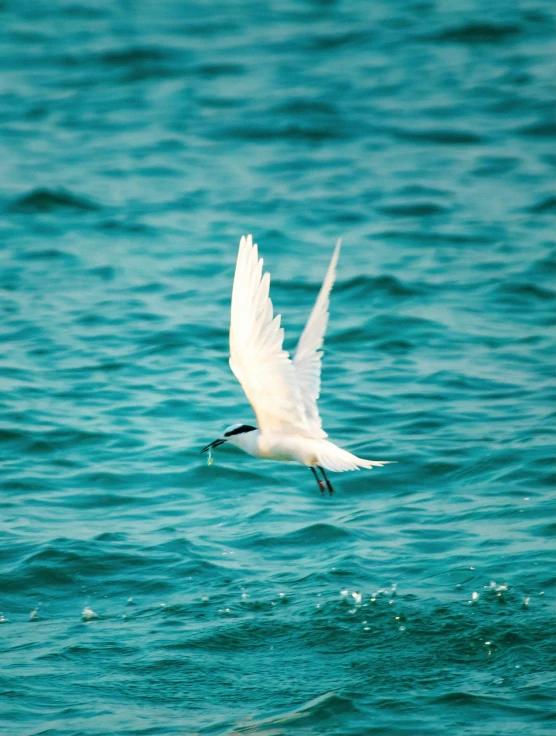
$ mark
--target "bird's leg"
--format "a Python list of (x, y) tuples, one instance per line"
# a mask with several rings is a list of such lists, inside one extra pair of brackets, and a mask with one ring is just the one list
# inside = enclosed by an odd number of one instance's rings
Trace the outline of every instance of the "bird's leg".
[(335, 492), (332, 486), (327, 477), (323, 467), (322, 466), (318, 466), (322, 474), (328, 489), (329, 495), (331, 495)]
[(323, 496), (325, 495), (325, 485), (323, 481), (319, 479), (319, 478), (315, 469), (313, 466), (309, 466), (317, 482), (320, 491)]

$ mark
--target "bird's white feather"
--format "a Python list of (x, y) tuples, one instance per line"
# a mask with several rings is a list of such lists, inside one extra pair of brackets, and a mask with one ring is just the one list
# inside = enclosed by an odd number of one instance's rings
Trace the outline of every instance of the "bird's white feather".
[(354, 470), (361, 468), (371, 469), (373, 467), (381, 467), (386, 464), (389, 464), (389, 461), (368, 460), (357, 456), (339, 447), (330, 441), (325, 440), (318, 443), (316, 450), (318, 464), (328, 470), (339, 472)]
[(329, 316), (330, 293), (334, 282), (342, 239), (338, 239), (329, 267), (312, 311), (298, 343), (293, 362), (295, 367), (298, 383), (301, 391), (306, 418), (314, 438), (324, 438), (328, 436), (323, 429), (317, 405), (321, 386), (322, 349)]
[(256, 415), (259, 428), (263, 432), (293, 433), (307, 437), (312, 435), (305, 417), (304, 404), (295, 369), (289, 355), (283, 348), (283, 330), (280, 326), (280, 315), (274, 317), (272, 303), (269, 295), (270, 277), (268, 273), (263, 274), (263, 260), (258, 258), (257, 246), (250, 235), (241, 238), (236, 267), (232, 294), (230, 336), (230, 367), (241, 385)]

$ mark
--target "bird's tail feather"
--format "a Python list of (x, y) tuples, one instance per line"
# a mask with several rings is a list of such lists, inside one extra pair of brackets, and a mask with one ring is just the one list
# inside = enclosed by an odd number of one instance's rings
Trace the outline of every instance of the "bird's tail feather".
[(371, 469), (373, 467), (380, 467), (395, 461), (387, 461), (369, 460), (358, 457), (339, 447), (331, 442), (326, 441), (321, 443), (317, 454), (318, 464), (328, 470), (339, 472), (354, 470), (361, 468)]

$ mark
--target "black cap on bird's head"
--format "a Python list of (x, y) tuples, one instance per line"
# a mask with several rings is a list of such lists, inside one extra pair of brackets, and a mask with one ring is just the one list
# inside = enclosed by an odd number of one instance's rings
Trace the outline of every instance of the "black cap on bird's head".
[(256, 427), (244, 424), (237, 424), (229, 426), (224, 432), (223, 436), (209, 444), (200, 451), (203, 453), (220, 445), (228, 441), (229, 438), (233, 436), (256, 430)]

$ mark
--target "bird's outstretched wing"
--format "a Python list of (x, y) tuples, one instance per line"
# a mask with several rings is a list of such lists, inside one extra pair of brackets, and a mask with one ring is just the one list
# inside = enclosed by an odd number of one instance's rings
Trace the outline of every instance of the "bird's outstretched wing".
[(258, 258), (257, 245), (252, 243), (252, 236), (241, 237), (232, 292), (230, 334), (230, 367), (241, 385), (256, 415), (259, 428), (263, 431), (296, 433), (305, 436), (311, 436), (305, 416), (304, 405), (294, 366), (288, 354), (283, 348), (283, 330), (280, 326), (280, 315), (274, 317), (272, 303), (269, 296), (270, 274), (262, 274), (263, 260)]
[(317, 403), (320, 394), (321, 380), (321, 368), (322, 348), (329, 315), (329, 299), (334, 280), (341, 244), (341, 238), (337, 243), (328, 269), (315, 304), (297, 346), (293, 362), (295, 367), (298, 383), (301, 391), (306, 418), (313, 437), (323, 438), (328, 435), (323, 431)]

